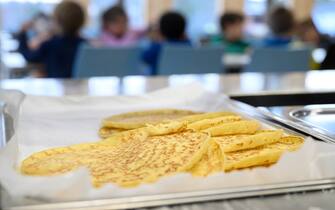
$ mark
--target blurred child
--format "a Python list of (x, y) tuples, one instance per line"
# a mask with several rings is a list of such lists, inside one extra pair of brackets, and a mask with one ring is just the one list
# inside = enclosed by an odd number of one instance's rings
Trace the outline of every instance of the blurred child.
[(249, 45), (245, 40), (244, 42), (243, 38), (244, 16), (241, 14), (233, 12), (228, 12), (223, 15), (220, 19), (220, 24), (223, 35), (221, 39), (225, 49), (226, 54), (227, 53), (235, 53), (242, 54), (246, 52), (249, 47)]
[(268, 25), (270, 29), (272, 34), (271, 33), (270, 37), (266, 38), (264, 42), (265, 47), (285, 47), (289, 46), (292, 42), (293, 38), (295, 23), (294, 17), (291, 11), (288, 9), (284, 7), (274, 7), (270, 12), (268, 16)]
[(31, 49), (35, 49), (39, 48), (40, 44), (51, 38), (54, 32), (53, 29), (52, 18), (45, 14), (41, 12), (40, 11), (32, 20), (32, 27), (33, 37), (31, 37), (28, 44)]
[(328, 48), (334, 41), (328, 35), (320, 34), (311, 18), (309, 18), (299, 23), (297, 29), (297, 36), (300, 41), (313, 47)]
[(157, 40), (151, 42), (150, 46), (145, 50), (142, 55), (142, 59), (145, 63), (149, 65), (152, 75), (157, 74), (157, 67), (162, 47), (164, 45), (170, 44), (177, 45), (191, 46), (191, 42), (187, 38), (185, 34), (186, 25), (186, 21), (184, 17), (180, 14), (176, 12), (171, 11), (167, 12), (160, 17), (159, 24), (159, 28), (160, 38), (156, 38)]
[(85, 41), (80, 37), (79, 32), (85, 21), (85, 14), (81, 6), (76, 3), (69, 1), (64, 1), (55, 7), (54, 15), (54, 19), (57, 30), (57, 33), (48, 40), (44, 42), (36, 49), (31, 49), (28, 47), (27, 32), (32, 25), (33, 24), (27, 24), (23, 26), (19, 37), (19, 50), (26, 59), (26, 60), (30, 62), (43, 63), (45, 71), (43, 76), (55, 78), (68, 78), (72, 76), (72, 69), (73, 65), (79, 45)]
[(298, 24), (297, 31), (297, 36), (300, 41), (309, 45), (316, 47), (319, 45), (320, 41), (320, 36), (312, 20), (313, 19), (307, 19)]
[(130, 30), (128, 24), (128, 18), (126, 13), (122, 7), (118, 6), (113, 6), (104, 12), (101, 18), (103, 31), (98, 41), (99, 45), (114, 46), (126, 46), (135, 45), (143, 35), (143, 32), (139, 31)]

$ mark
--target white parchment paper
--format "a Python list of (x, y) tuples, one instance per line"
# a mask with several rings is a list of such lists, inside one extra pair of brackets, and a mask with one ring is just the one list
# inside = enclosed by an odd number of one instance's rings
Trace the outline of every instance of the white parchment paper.
[(0, 183), (8, 192), (11, 196), (20, 197), (33, 197), (56, 201), (83, 200), (101, 198), (117, 198), (121, 197), (183, 192), (202, 190), (222, 189), (223, 188), (308, 180), (334, 177), (335, 171), (333, 164), (335, 160), (335, 146), (307, 138), (303, 147), (297, 152), (284, 154), (278, 163), (268, 168), (257, 168), (231, 172), (214, 174), (206, 178), (195, 178), (188, 174), (180, 174), (163, 178), (153, 184), (144, 184), (138, 187), (130, 189), (120, 188), (112, 184), (108, 184), (98, 190), (91, 186), (88, 171), (84, 168), (59, 176), (47, 177), (39, 177), (23, 176), (17, 171), (21, 160), (33, 153), (44, 149), (86, 142), (99, 141), (97, 133), (101, 120), (110, 115), (124, 112), (157, 108), (172, 108), (189, 109), (197, 111), (215, 111), (224, 109), (226, 97), (208, 92), (201, 86), (197, 84), (191, 84), (185, 86), (163, 89), (146, 95), (138, 96), (95, 97), (81, 96), (57, 97), (26, 96), (20, 107), (20, 115), (16, 115), (19, 107), (14, 107), (22, 96), (15, 92), (0, 93), (0, 98), (10, 105), (10, 112), (14, 116), (16, 124), (15, 134), (6, 147), (0, 150)]

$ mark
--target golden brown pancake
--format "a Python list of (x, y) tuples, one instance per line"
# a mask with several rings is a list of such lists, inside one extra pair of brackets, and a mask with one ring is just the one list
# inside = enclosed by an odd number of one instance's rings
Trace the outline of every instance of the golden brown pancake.
[(116, 150), (114, 154), (105, 154), (105, 158), (102, 169), (97, 170), (91, 169), (95, 185), (99, 186), (105, 183), (112, 182), (125, 187), (135, 186), (142, 183), (148, 183), (156, 181), (158, 178), (187, 170), (195, 164), (207, 150), (209, 143), (209, 138), (208, 134), (188, 131), (174, 134), (150, 137), (143, 141), (134, 141)]
[(222, 171), (223, 167), (223, 159), (221, 151), (218, 144), (215, 141), (211, 140), (210, 145), (207, 151), (202, 157), (192, 168), (188, 170), (193, 176), (197, 176), (204, 177), (209, 175), (209, 174), (217, 172)]
[(213, 138), (220, 147), (223, 152), (230, 152), (242, 150), (255, 148), (263, 145), (270, 144), (274, 143), (279, 141), (283, 134), (283, 130), (260, 130), (255, 133), (256, 134), (229, 135), (217, 137), (213, 137)]
[(134, 129), (138, 128), (143, 127), (147, 124), (156, 124), (169, 120), (174, 120), (187, 116), (198, 114), (197, 112), (189, 111), (185, 110), (167, 109), (160, 109), (158, 110), (152, 110), (126, 113), (112, 116), (108, 118), (104, 119), (102, 123), (103, 127), (113, 128), (126, 129)]
[(54, 175), (59, 174), (73, 170), (81, 166), (88, 167), (92, 176), (93, 184), (98, 187), (104, 184), (111, 182), (124, 187), (136, 186), (137, 184), (152, 182), (164, 176), (187, 170), (193, 166), (202, 156), (207, 150), (210, 138), (208, 134), (199, 132), (187, 131), (172, 134), (157, 136), (146, 136), (144, 131), (142, 135), (134, 137), (128, 141), (119, 141), (118, 143), (108, 144), (108, 142), (77, 145), (70, 147), (53, 149), (34, 154), (23, 161), (21, 168), (22, 173), (29, 175)]
[(294, 151), (300, 148), (303, 143), (303, 138), (296, 136), (288, 136), (281, 138), (278, 142), (271, 144), (259, 147), (253, 149), (237, 151), (236, 152), (224, 153), (224, 170), (227, 171), (257, 166), (260, 166), (272, 164), (278, 161), (283, 152), (288, 151)]
[(189, 124), (188, 125), (187, 127), (190, 129), (197, 130), (203, 130), (212, 127), (217, 126), (222, 124), (231, 122), (240, 121), (241, 119), (241, 117), (240, 116), (232, 115), (227, 115), (229, 116), (224, 116), (215, 118), (199, 120)]
[(243, 120), (239, 121), (226, 123), (209, 128), (204, 130), (204, 131), (208, 132), (213, 136), (235, 135), (238, 134), (254, 134), (260, 127), (260, 123), (256, 122), (258, 121), (250, 120)]
[(123, 132), (125, 131), (129, 131), (125, 129), (110, 128), (104, 127), (103, 127), (99, 129), (99, 136), (104, 139), (109, 137), (117, 133)]
[(230, 112), (210, 112), (206, 113), (202, 113), (188, 116), (183, 117), (178, 120), (182, 121), (186, 121), (188, 123), (192, 123), (198, 121), (200, 121), (206, 119), (211, 119), (220, 117), (229, 116), (238, 116), (237, 114)]

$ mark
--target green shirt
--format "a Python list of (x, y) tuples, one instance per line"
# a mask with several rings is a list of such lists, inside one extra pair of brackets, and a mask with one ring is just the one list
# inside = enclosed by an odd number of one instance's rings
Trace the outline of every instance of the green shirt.
[(242, 40), (231, 42), (227, 40), (221, 35), (217, 35), (210, 37), (209, 41), (210, 45), (214, 45), (215, 46), (219, 45), (223, 45), (226, 53), (239, 54), (244, 54), (249, 47), (250, 45), (246, 42)]

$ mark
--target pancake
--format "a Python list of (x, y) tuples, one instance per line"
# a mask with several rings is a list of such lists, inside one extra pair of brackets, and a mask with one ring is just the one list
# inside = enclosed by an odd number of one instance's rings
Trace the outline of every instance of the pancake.
[(197, 162), (207, 150), (210, 138), (208, 134), (199, 132), (187, 131), (167, 135), (153, 136), (147, 136), (145, 132), (132, 132), (133, 136), (128, 136), (128, 141), (123, 140), (115, 141), (101, 141), (104, 143), (96, 143), (76, 145), (68, 147), (52, 149), (34, 154), (23, 161), (21, 168), (21, 172), (28, 175), (39, 175), (46, 176), (55, 175), (67, 172), (83, 166), (89, 168), (94, 186), (98, 187), (111, 182), (124, 187), (132, 187), (142, 183), (146, 183), (155, 181), (161, 177), (179, 172), (188, 170)]
[(174, 120), (187, 116), (198, 114), (197, 112), (189, 111), (185, 110), (169, 109), (160, 109), (156, 110), (152, 110), (126, 113), (112, 116), (103, 120), (102, 123), (102, 127), (112, 128), (125, 129), (134, 129), (138, 128), (143, 127), (147, 124), (156, 124), (169, 120)]
[(274, 143), (279, 141), (283, 134), (283, 130), (260, 130), (262, 131), (258, 131), (254, 134), (248, 135), (230, 135), (217, 137), (213, 137), (214, 141), (219, 145), (223, 153), (224, 152), (232, 152), (242, 150), (255, 148), (263, 145), (270, 144)]
[(175, 133), (185, 131), (186, 129), (186, 124), (185, 122), (173, 121), (169, 121), (171, 122), (162, 123), (154, 125), (148, 124), (144, 127), (136, 129), (120, 132), (114, 134), (102, 140), (106, 142), (121, 141), (128, 141), (129, 137), (133, 135), (137, 135), (137, 132), (145, 132), (148, 136), (163, 135)]
[(276, 144), (272, 144), (267, 146), (270, 148), (285, 150), (292, 152), (297, 150), (303, 145), (304, 141), (304, 139), (303, 138), (299, 136), (295, 136), (289, 135), (290, 136), (285, 136), (281, 138), (280, 139)]
[(241, 120), (241, 118), (240, 116), (232, 115), (227, 115), (229, 116), (225, 116), (209, 119), (205, 119), (201, 120), (191, 123), (187, 126), (189, 129), (198, 130), (202, 130), (215, 126), (217, 126), (224, 123), (232, 122)]
[(104, 155), (105, 157), (102, 165), (99, 170), (91, 169), (95, 185), (100, 186), (106, 183), (112, 182), (124, 187), (132, 187), (142, 183), (150, 183), (156, 181), (159, 177), (175, 174), (175, 173), (185, 171), (192, 167), (202, 156), (207, 150), (209, 143), (209, 134), (187, 131), (179, 133), (161, 136), (153, 136), (143, 141), (133, 141), (116, 150), (117, 152), (113, 154), (109, 153)]
[(218, 144), (212, 139), (210, 143), (210, 145), (207, 151), (202, 157), (199, 162), (196, 163), (188, 172), (189, 172), (194, 176), (205, 177), (209, 175), (210, 174), (217, 172), (222, 171), (223, 163), (223, 159), (221, 151)]
[(247, 150), (243, 150), (229, 153), (224, 153), (224, 167), (223, 167), (225, 171), (230, 171), (236, 169), (249, 168), (249, 167), (269, 165), (277, 162), (283, 152), (288, 151), (295, 151), (300, 148), (303, 143), (303, 138), (296, 136), (287, 136), (281, 138), (278, 142), (271, 144)]
[(230, 153), (225, 153), (224, 156), (224, 167), (223, 167), (225, 171), (230, 171), (236, 169), (240, 169), (258, 166), (262, 166), (272, 164), (278, 161), (283, 151), (283, 150), (278, 149), (260, 148), (256, 148), (254, 149), (238, 151)]
[(183, 117), (178, 120), (183, 121), (184, 121), (188, 123), (192, 123), (198, 121), (206, 119), (211, 119), (220, 117), (229, 116), (238, 116), (235, 113), (231, 112), (207, 112), (209, 113), (204, 113), (192, 115)]
[(100, 137), (104, 139), (105, 138), (107, 138), (117, 133), (123, 132), (125, 131), (129, 131), (124, 129), (111, 128), (105, 127), (103, 127), (99, 129), (99, 133), (98, 133)]
[(216, 126), (204, 130), (205, 132), (209, 132), (211, 135), (212, 136), (221, 136), (228, 135), (247, 134), (254, 134), (260, 127), (260, 123), (256, 122), (258, 121), (250, 120), (243, 120), (239, 121), (226, 123)]
[(142, 131), (142, 132), (133, 133), (124, 138), (114, 139), (114, 141), (108, 141), (106, 142), (102, 141), (95, 143), (88, 143), (78, 144), (66, 147), (55, 148), (46, 150), (39, 152), (33, 154), (24, 160), (21, 164), (21, 173), (28, 175), (34, 175), (47, 176), (60, 174), (71, 171), (79, 167), (89, 163), (95, 161), (95, 157), (100, 151), (105, 150), (111, 150), (124, 143), (141, 139), (147, 139), (147, 133)]

